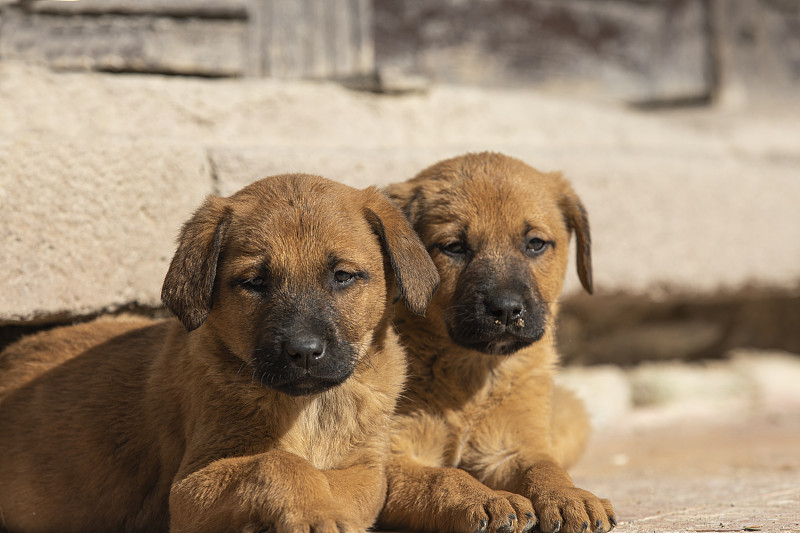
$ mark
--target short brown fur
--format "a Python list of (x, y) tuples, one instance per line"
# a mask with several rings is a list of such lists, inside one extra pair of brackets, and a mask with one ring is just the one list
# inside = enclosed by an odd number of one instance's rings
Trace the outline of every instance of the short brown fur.
[[(423, 312), (439, 280), (434, 265), (400, 211), (373, 188), (360, 191), (315, 176), (293, 175), (263, 179), (229, 198), (210, 197), (185, 225), (162, 291), (165, 302), (183, 322), (109, 319), (53, 330), (23, 339), (0, 353), (0, 526), (11, 532), (257, 531), (337, 533), (363, 531), (375, 520), (385, 497), (384, 465), (389, 446), (387, 429), (405, 378), (405, 359), (391, 325), (391, 298), (397, 282), (413, 312)], [(277, 338), (295, 339), (324, 318), (326, 339), (349, 355), (335, 364), (337, 385), (320, 384), (306, 367), (299, 379), (284, 384), (258, 366), (275, 357), (294, 357), (302, 352), (269, 351)], [(355, 271), (359, 276), (336, 286), (340, 271)], [(312, 385), (325, 390), (305, 394)]]
[[(558, 358), (553, 341), (557, 302), (567, 267), (570, 234), (577, 235), (578, 272), (586, 291), (592, 292), (590, 231), (585, 210), (566, 180), (559, 173), (543, 174), (515, 159), (493, 153), (470, 154), (440, 162), (406, 182), (391, 185), (384, 191), (403, 209), (432, 256), (441, 276), (441, 285), (424, 318), (396, 307), (396, 326), (410, 358), (408, 388), (399, 405), (392, 442), (393, 456), (387, 469), (389, 479), (388, 500), (379, 520), (384, 527), (458, 533), (527, 531), (535, 526), (543, 532), (609, 531), (616, 523), (610, 503), (574, 486), (564, 469), (580, 455), (589, 431), (583, 405), (567, 391), (552, 386)], [(516, 319), (510, 319), (502, 303), (523, 293), (520, 306), (512, 305)], [(494, 327), (502, 333), (481, 336), (480, 329), (492, 332)], [(510, 295), (495, 307), (498, 294)]]

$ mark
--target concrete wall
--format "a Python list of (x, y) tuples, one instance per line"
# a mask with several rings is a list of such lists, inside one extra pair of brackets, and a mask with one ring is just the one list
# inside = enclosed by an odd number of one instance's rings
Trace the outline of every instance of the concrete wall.
[[(758, 121), (748, 115), (668, 117), (523, 91), (437, 87), (426, 93), (392, 97), (353, 92), (334, 84), (210, 80), (92, 74), (61, 74), (9, 62), (0, 64), (0, 272), (0, 321), (8, 323), (90, 313), (132, 304), (155, 307), (179, 225), (208, 193), (228, 194), (265, 175), (294, 171), (317, 173), (360, 187), (405, 179), (436, 160), (472, 150), (501, 150), (544, 170), (564, 170), (588, 206), (593, 227), (596, 286), (601, 295), (624, 294), (663, 298), (685, 295), (712, 295), (754, 288), (793, 292), (800, 288), (800, 181), (798, 175), (800, 123), (790, 116)], [(576, 277), (570, 272), (567, 291), (578, 293)]]
[[(374, 9), (374, 51), (357, 26), (339, 21), (359, 61), (375, 62), (379, 93), (353, 91), (333, 83), (278, 80), (278, 76), (334, 76), (337, 56), (314, 57), (315, 41), (291, 47), (301, 33), (258, 37), (252, 20), (267, 15), (274, 0), (210, 2), (206, 0), (39, 2), (0, 1), (0, 273), (0, 331), (134, 307), (155, 309), (179, 226), (208, 193), (226, 195), (262, 176), (293, 171), (314, 172), (360, 187), (406, 179), (434, 161), (468, 151), (500, 150), (545, 170), (564, 170), (588, 206), (592, 223), (597, 297), (581, 298), (576, 276), (569, 271), (564, 310), (565, 356), (574, 361), (634, 360), (648, 350), (651, 357), (697, 357), (743, 345), (798, 351), (800, 336), (792, 318), (800, 315), (800, 107), (797, 102), (797, 3), (769, 1), (681, 2), (490, 0), (468, 4), (447, 0), (420, 3), (347, 1), (355, 14)], [(216, 78), (97, 74), (103, 60), (123, 71), (223, 74), (223, 66), (277, 77)], [(150, 29), (142, 32), (85, 32), (87, 25), (107, 24)], [(64, 37), (64, 42), (37, 38), (43, 29)], [(652, 338), (668, 339), (655, 350)], [(262, 44), (254, 56), (252, 38)]]

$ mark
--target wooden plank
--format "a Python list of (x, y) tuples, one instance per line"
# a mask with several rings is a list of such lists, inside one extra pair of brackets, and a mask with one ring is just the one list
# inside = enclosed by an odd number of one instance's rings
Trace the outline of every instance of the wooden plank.
[(380, 69), (391, 69), (427, 76), (435, 81), (493, 86), (543, 86), (617, 96), (632, 101), (690, 100), (711, 95), (713, 74), (706, 2), (690, 2), (683, 0), (640, 1), (622, 0), (483, 0), (479, 2), (457, 2), (450, 0), (427, 0), (423, 2), (399, 1), (379, 1), (374, 4), (376, 61)]
[(29, 14), (19, 9), (5, 8), (3, 30), (0, 34), (0, 58), (30, 61), (62, 69), (84, 69), (129, 72), (148, 72), (212, 76), (237, 76), (245, 73), (245, 40), (247, 33), (246, 22), (241, 20), (183, 19), (165, 17), (108, 15), (96, 16), (63, 16), (44, 14)]
[(27, 10), (36, 13), (71, 15), (80, 14), (89, 15), (112, 14), (141, 15), (153, 15), (183, 17), (225, 18), (236, 18), (245, 19), (247, 15), (247, 0), (86, 0), (74, 1), (34, 0), (26, 3)]
[(758, 102), (762, 105), (781, 107), (788, 101), (797, 102), (800, 83), (800, 3), (792, 0), (777, 1), (755, 0), (714, 0), (712, 4), (717, 38), (716, 48), (719, 82), (718, 98), (724, 105), (741, 106)]
[(366, 74), (374, 70), (374, 56), (372, 40), (372, 9), (370, 0), (251, 0), (251, 14), (249, 71), (251, 75), (264, 75), (281, 78), (342, 78)]

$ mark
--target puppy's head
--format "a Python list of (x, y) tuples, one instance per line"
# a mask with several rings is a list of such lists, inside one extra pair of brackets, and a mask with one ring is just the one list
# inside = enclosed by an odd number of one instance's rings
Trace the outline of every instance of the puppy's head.
[(425, 249), (400, 211), (374, 189), (358, 190), (316, 176), (288, 175), (262, 179), (228, 198), (210, 197), (184, 226), (162, 290), (162, 300), (190, 331), (197, 330), (217, 352), (243, 360), (263, 385), (291, 395), (318, 393), (346, 380), (389, 326), (390, 298), (396, 283), (410, 310), (423, 313), (438, 283), (438, 275)]
[(566, 180), (557, 173), (543, 174), (516, 159), (493, 153), (478, 153), (443, 161), (423, 171), (410, 181), (389, 186), (385, 192), (402, 208), (433, 258), (441, 277), (441, 286), (431, 304), (428, 320), (439, 321), (440, 331), (461, 346), (485, 353), (500, 354), (512, 353), (541, 339), (553, 320), (567, 265), (570, 234), (577, 234), (578, 274), (585, 289), (592, 293), (592, 274), (589, 224), (586, 211)]

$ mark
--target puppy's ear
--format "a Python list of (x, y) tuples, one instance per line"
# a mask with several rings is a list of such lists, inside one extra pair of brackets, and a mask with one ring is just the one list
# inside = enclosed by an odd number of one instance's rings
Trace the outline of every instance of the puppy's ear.
[(408, 308), (416, 314), (423, 315), (439, 283), (439, 276), (435, 266), (423, 244), (399, 209), (392, 205), (389, 200), (375, 189), (371, 188), (366, 191), (368, 198), (364, 209), (365, 217), (379, 237), (386, 252), (395, 275), (400, 292)]
[(188, 331), (195, 330), (203, 324), (211, 310), (213, 289), (218, 259), (230, 217), (230, 211), (223, 198), (211, 196), (205, 202), (183, 226), (178, 241), (178, 247), (166, 275), (161, 294), (162, 300), (168, 309), (180, 319)]
[(578, 197), (567, 183), (563, 182), (562, 194), (559, 204), (568, 229), (575, 233), (577, 239), (576, 248), (578, 274), (583, 287), (589, 294), (593, 294), (593, 280), (591, 254), (591, 240), (590, 229), (587, 211)]
[(383, 192), (395, 205), (399, 207), (412, 226), (415, 226), (419, 220), (420, 213), (424, 209), (421, 192), (421, 184), (414, 182), (401, 182), (392, 184), (384, 188)]

